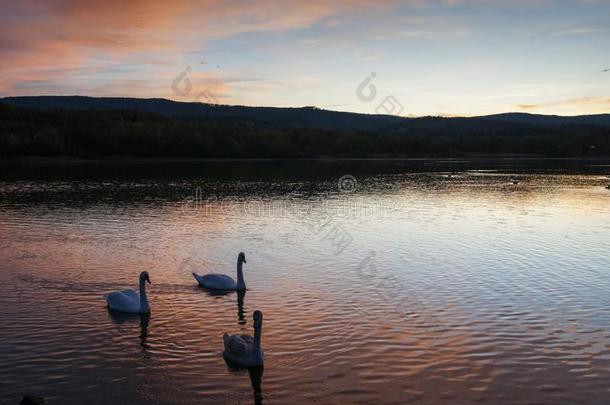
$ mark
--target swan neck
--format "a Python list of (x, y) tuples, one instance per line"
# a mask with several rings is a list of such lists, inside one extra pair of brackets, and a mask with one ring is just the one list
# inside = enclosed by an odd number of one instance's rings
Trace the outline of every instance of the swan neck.
[(257, 328), (255, 328), (254, 341), (254, 350), (255, 350), (257, 354), (260, 354), (261, 347), (262, 329), (262, 324)]
[(149, 306), (148, 305), (146, 291), (145, 281), (143, 278), (139, 283), (140, 302), (140, 306), (141, 308)]
[(245, 283), (243, 275), (243, 269), (242, 271), (243, 262), (239, 259), (238, 258), (237, 267), (237, 288), (241, 290), (246, 288)]

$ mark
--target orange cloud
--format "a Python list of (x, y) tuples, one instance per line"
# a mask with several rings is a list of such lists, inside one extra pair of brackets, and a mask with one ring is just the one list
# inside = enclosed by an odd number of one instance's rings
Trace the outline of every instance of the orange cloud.
[(577, 98), (544, 103), (519, 104), (515, 106), (520, 110), (525, 111), (543, 111), (550, 108), (560, 108), (577, 112), (606, 112), (610, 110), (610, 97), (580, 97), (582, 98)]
[(197, 1), (175, 0), (171, 2), (156, 0), (94, 0), (87, 2), (68, 0), (40, 1), (25, 0), (2, 6), (4, 17), (0, 18), (1, 27), (0, 54), (3, 62), (0, 68), (0, 89), (4, 92), (31, 84), (54, 80), (69, 79), (77, 67), (89, 68), (91, 63), (112, 65), (116, 63), (130, 62), (133, 57), (148, 64), (159, 61), (162, 55), (170, 57), (201, 48), (207, 40), (249, 32), (284, 30), (306, 27), (334, 16), (379, 6), (379, 2), (368, 0), (350, 0), (339, 2), (320, 0), (281, 2), (268, 0), (252, 1)]

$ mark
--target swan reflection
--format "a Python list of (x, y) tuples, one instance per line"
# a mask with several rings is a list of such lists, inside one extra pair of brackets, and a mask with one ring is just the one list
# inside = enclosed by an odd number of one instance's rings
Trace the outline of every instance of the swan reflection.
[(241, 366), (231, 361), (226, 358), (224, 358), (227, 365), (230, 371), (237, 373), (247, 369), (251, 384), (253, 390), (254, 402), (255, 405), (262, 405), (263, 403), (262, 380), (264, 372), (264, 366), (246, 367)]
[(244, 301), (246, 293), (246, 289), (242, 291), (238, 291), (237, 294), (237, 301), (238, 313), (237, 311), (238, 319), (238, 324), (242, 325), (246, 324), (246, 322), (244, 312)]
[(127, 323), (134, 323), (139, 320), (140, 329), (140, 333), (139, 337), (140, 341), (140, 345), (144, 348), (149, 348), (147, 341), (148, 333), (148, 329), (150, 321), (151, 315), (150, 313), (142, 314), (135, 314), (118, 311), (113, 310), (108, 308), (108, 313), (113, 322), (118, 326), (123, 325)]
[(252, 367), (248, 368), (248, 371), (254, 393), (254, 401), (255, 405), (262, 405), (263, 401), (262, 386), (262, 379), (264, 371), (264, 366), (259, 366), (257, 367)]
[(244, 306), (245, 298), (246, 294), (246, 290), (237, 290), (239, 291), (231, 290), (216, 290), (203, 288), (202, 290), (210, 296), (213, 297), (217, 297), (224, 296), (235, 293), (237, 294), (237, 310), (238, 324), (242, 325), (246, 324)]

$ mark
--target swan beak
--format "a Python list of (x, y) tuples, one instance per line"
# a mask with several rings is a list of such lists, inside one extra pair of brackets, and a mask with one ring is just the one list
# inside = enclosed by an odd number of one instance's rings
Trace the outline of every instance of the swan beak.
[(246, 263), (247, 263), (246, 259), (244, 257), (243, 262)]
[(151, 283), (150, 278), (147, 276), (146, 279), (146, 280), (150, 285)]

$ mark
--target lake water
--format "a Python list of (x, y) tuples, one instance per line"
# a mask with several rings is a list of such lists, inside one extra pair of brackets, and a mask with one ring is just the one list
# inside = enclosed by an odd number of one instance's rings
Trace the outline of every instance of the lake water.
[[(310, 162), (219, 163), (187, 168), (70, 165), (41, 169), (4, 169), (0, 189), (0, 403), (16, 404), (24, 393), (44, 396), (50, 404), (123, 404), (262, 403), (266, 404), (543, 403), (608, 403), (610, 396), (610, 194), (606, 169), (557, 171), (514, 164), (469, 166), (468, 162), (433, 163), (420, 161), (415, 163), (353, 163), (333, 166)], [(233, 370), (222, 359), (222, 333), (252, 333), (252, 311), (264, 312), (263, 343), (266, 359), (264, 370)], [(152, 283), (147, 291), (153, 312), (149, 318), (118, 316), (107, 311), (103, 295), (114, 290), (137, 287), (138, 273), (148, 270)], [(213, 295), (196, 286), (191, 271), (234, 274), (238, 252), (246, 252), (245, 277), (248, 288), (246, 295)]]

